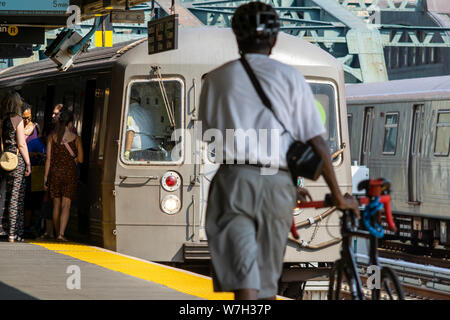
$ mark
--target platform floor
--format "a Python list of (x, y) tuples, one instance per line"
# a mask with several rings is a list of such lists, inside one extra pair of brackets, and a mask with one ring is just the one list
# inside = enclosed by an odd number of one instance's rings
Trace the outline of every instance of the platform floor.
[[(189, 300), (199, 299), (228, 300), (233, 298), (232, 293), (214, 293), (211, 278), (201, 275), (128, 256), (100, 248), (74, 243), (44, 242), (35, 241), (26, 243), (16, 243), (0, 242), (0, 300), (11, 299), (55, 299), (74, 300), (109, 299)], [(80, 289), (76, 288), (78, 278)]]

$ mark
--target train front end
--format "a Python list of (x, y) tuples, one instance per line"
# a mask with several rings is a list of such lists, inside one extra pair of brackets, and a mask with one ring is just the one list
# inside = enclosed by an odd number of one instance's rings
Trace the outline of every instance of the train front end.
[[(113, 77), (120, 80), (114, 81), (111, 93), (111, 114), (112, 124), (120, 128), (111, 140), (110, 151), (112, 155), (110, 164), (114, 169), (114, 181), (110, 230), (105, 229), (105, 243), (109, 243), (119, 252), (155, 261), (185, 263), (191, 261), (204, 261), (209, 259), (206, 236), (204, 231), (205, 213), (209, 184), (218, 167), (213, 161), (210, 148), (199, 139), (198, 104), (202, 77), (211, 70), (227, 62), (238, 58), (238, 48), (230, 29), (205, 27), (180, 29), (178, 49), (149, 56), (146, 42), (139, 44), (123, 55), (114, 68)], [(300, 70), (310, 84), (327, 131), (325, 138), (329, 144), (331, 153), (339, 151), (348, 140), (343, 71), (338, 61), (318, 47), (298, 38), (281, 33), (271, 58), (277, 59)], [(339, 218), (336, 212), (315, 223), (298, 229), (303, 243), (289, 241), (285, 256), (286, 264), (335, 262), (339, 254)], [(336, 173), (342, 192), (351, 192), (351, 179), (349, 149), (345, 148), (333, 161)], [(315, 182), (303, 181), (315, 199), (322, 199), (329, 190), (322, 178)], [(139, 134), (140, 142), (147, 150), (139, 150), (134, 140), (130, 143), (129, 129), (145, 125), (151, 127), (152, 131)], [(302, 211), (293, 209), (295, 220), (299, 224), (319, 215), (323, 211), (307, 210)], [(312, 247), (328, 243), (318, 250)]]

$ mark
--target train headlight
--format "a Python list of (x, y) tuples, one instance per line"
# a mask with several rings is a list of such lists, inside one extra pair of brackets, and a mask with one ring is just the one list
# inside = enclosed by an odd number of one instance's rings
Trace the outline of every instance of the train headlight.
[(176, 190), (180, 187), (181, 183), (181, 179), (178, 173), (177, 173), (173, 171), (169, 171), (165, 173), (161, 179), (161, 186), (162, 186), (164, 190), (171, 192)]
[(176, 196), (172, 195), (168, 195), (163, 198), (163, 199), (161, 203), (161, 207), (164, 212), (170, 215), (177, 213), (180, 209), (181, 208), (181, 204), (180, 199)]

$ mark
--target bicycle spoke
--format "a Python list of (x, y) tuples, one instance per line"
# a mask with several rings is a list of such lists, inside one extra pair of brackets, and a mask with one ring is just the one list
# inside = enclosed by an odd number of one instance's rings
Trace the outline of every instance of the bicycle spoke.
[(351, 269), (345, 268), (342, 267), (342, 261), (338, 261), (333, 268), (330, 275), (329, 279), (330, 283), (329, 284), (328, 299), (333, 300), (346, 300), (350, 295), (350, 299), (357, 300), (363, 299), (360, 294), (358, 288), (358, 281), (353, 277), (353, 273)]
[[(389, 300), (404, 300), (404, 294), (399, 280), (395, 272), (395, 271), (388, 267), (384, 267), (381, 271), (381, 286), (387, 294), (389, 298)], [(379, 297), (382, 297), (381, 293)]]
[(385, 288), (386, 292), (387, 291), (390, 298), (390, 300), (394, 300), (392, 291), (390, 287), (388, 282), (386, 281), (384, 282), (383, 283), (383, 284)]

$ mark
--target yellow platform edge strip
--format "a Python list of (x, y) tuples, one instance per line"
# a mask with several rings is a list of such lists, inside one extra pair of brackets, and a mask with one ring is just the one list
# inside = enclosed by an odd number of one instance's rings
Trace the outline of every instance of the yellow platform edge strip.
[[(102, 248), (74, 243), (60, 243), (31, 241), (27, 243), (40, 246), (52, 251), (86, 262), (100, 266), (104, 268), (163, 285), (180, 292), (205, 299), (212, 300), (230, 300), (234, 299), (234, 293), (217, 293), (213, 291), (213, 286), (211, 278), (186, 271), (151, 262), (128, 256)], [(283, 297), (277, 296), (278, 299), (286, 299)]]

